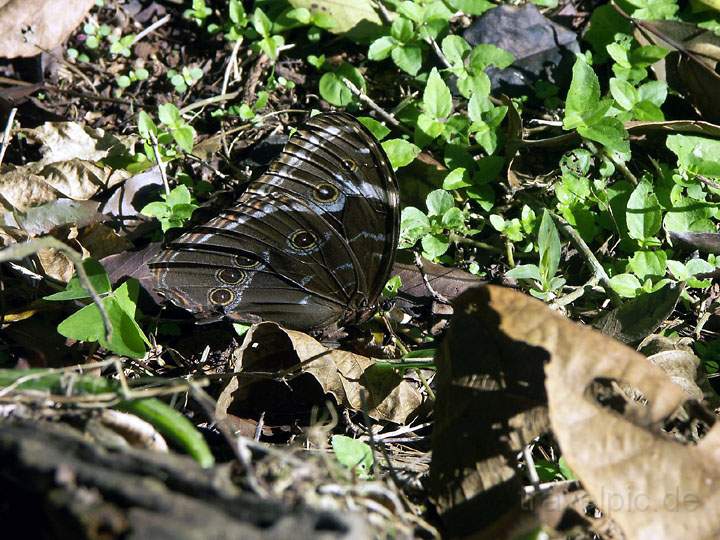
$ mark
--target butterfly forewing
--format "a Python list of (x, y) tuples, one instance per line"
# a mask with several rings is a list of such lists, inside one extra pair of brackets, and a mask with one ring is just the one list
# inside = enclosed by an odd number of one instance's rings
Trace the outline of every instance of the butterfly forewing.
[(352, 117), (343, 113), (326, 113), (312, 118), (291, 137), (280, 156), (261, 177), (251, 183), (235, 205), (207, 223), (184, 234), (172, 243), (151, 263), (159, 292), (176, 304), (205, 318), (223, 316), (242, 321), (272, 320), (291, 328), (316, 331), (362, 318), (375, 303), (389, 275), (397, 246), (399, 223), (398, 189), (394, 175), (382, 148), (365, 127)]

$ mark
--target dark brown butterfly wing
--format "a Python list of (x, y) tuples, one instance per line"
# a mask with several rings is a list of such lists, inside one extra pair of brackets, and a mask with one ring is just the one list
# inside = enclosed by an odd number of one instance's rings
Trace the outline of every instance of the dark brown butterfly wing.
[(267, 172), (251, 184), (235, 205), (207, 223), (179, 237), (150, 264), (156, 278), (158, 292), (176, 304), (204, 318), (226, 317), (242, 321), (272, 320), (290, 328), (308, 331), (317, 330), (363, 318), (376, 302), (391, 270), (397, 245), (399, 229), (399, 199), (397, 183), (384, 151), (367, 129), (351, 116), (343, 113), (326, 113), (313, 117), (291, 137), (279, 158), (271, 164)]

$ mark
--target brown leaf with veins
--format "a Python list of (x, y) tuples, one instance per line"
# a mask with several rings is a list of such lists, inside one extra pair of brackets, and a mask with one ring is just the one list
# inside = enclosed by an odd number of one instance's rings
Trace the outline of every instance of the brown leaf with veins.
[(64, 41), (75, 28), (80, 24), (95, 2), (94, 0), (0, 0), (0, 57), (10, 58), (35, 56), (46, 50), (52, 49)]
[(310, 375), (319, 385), (322, 392), (331, 394), (340, 405), (356, 410), (367, 408), (368, 415), (373, 418), (403, 424), (423, 403), (422, 395), (415, 384), (405, 379), (396, 370), (378, 370), (374, 359), (340, 350), (328, 349), (309, 336), (300, 332), (286, 330), (273, 323), (259, 323), (248, 330), (243, 344), (235, 353), (230, 369), (243, 372), (229, 382), (218, 400), (217, 413), (223, 417), (233, 405), (246, 399), (253, 386), (263, 379), (283, 377), (290, 382), (304, 374)]
[[(720, 533), (720, 514), (717, 510), (720, 499), (720, 427), (715, 425), (697, 446), (685, 446), (660, 429), (662, 423), (685, 401), (685, 394), (664, 372), (639, 353), (587, 327), (580, 326), (549, 310), (542, 302), (512, 291), (494, 287), (475, 293), (475, 300), (469, 306), (499, 322), (498, 329), (506, 339), (546, 350), (550, 357), (545, 369), (550, 420), (564, 457), (599, 507), (618, 523), (628, 538), (658, 540), (684, 538), (704, 539), (717, 538)], [(638, 389), (648, 401), (646, 407), (630, 402), (624, 415), (603, 407), (590, 393), (591, 386), (598, 380), (612, 380)]]

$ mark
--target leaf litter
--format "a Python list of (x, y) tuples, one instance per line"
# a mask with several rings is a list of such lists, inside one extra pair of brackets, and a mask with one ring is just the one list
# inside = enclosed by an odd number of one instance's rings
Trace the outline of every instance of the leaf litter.
[[(703, 403), (711, 389), (702, 375), (702, 362), (680, 337), (664, 335), (685, 324), (678, 315), (690, 294), (676, 283), (610, 308), (593, 305), (598, 287), (588, 281), (581, 308), (554, 302), (555, 309), (599, 328), (610, 337), (572, 322), (525, 295), (495, 287), (479, 287), (485, 279), (459, 268), (449, 269), (424, 261), (422, 273), (412, 263), (395, 265), (403, 284), (389, 318), (414, 321), (401, 337), (420, 347), (427, 336), (442, 336), (452, 318), (437, 355), (437, 372), (374, 359), (375, 353), (403, 354), (386, 343), (363, 345), (365, 355), (345, 351), (268, 323), (252, 326), (242, 337), (223, 335), (214, 351), (194, 339), (164, 342), (169, 336), (194, 335), (197, 328), (179, 311), (154, 326), (151, 354), (140, 341), (124, 355), (142, 357), (126, 375), (171, 378), (188, 373), (214, 381), (218, 404), (210, 419), (227, 420), (248, 436), (290, 445), (287, 454), (254, 446), (256, 480), (288, 500), (345, 511), (347, 498), (366, 511), (375, 532), (394, 524), (397, 535), (431, 537), (438, 526), (451, 536), (480, 535), (511, 538), (545, 525), (565, 534), (570, 513), (585, 532), (631, 538), (715, 538), (719, 527), (715, 507), (716, 430)], [(118, 156), (115, 152), (135, 146), (136, 139), (127, 136), (136, 108), (151, 110), (157, 103), (176, 102), (188, 112), (199, 109), (193, 101), (219, 96), (218, 84), (184, 79), (192, 92), (176, 97), (163, 80), (165, 71), (191, 65), (222, 80), (247, 97), (256, 97), (258, 80), (268, 69), (268, 59), (243, 49), (225, 71), (226, 53), (204, 56), (209, 50), (190, 42), (178, 52), (172, 42), (189, 41), (188, 28), (160, 28), (129, 48), (141, 61), (132, 64), (121, 54), (84, 63), (82, 76), (65, 64), (50, 85), (24, 88), (17, 103), (9, 92), (0, 93), (0, 107), (17, 104), (74, 121), (38, 123), (17, 132), (37, 148), (13, 146), (0, 171), (1, 235), (3, 246), (51, 233), (104, 262), (114, 284), (121, 275), (142, 278), (153, 244), (144, 249), (134, 242), (145, 233), (144, 196), (163, 190), (159, 168), (124, 170), (114, 160), (133, 160), (133, 154)], [(631, 120), (621, 123), (637, 148), (650, 148), (667, 133), (718, 138), (717, 104), (708, 88), (718, 87), (716, 36), (674, 21), (643, 21), (634, 31), (639, 40), (676, 49), (651, 69), (685, 97), (702, 116), (689, 120)], [(41, 327), (55, 327), (60, 320), (27, 284), (27, 275), (69, 282), (74, 267), (62, 254), (47, 249), (13, 267), (13, 308), (3, 314), (19, 365), (63, 365), (56, 344), (33, 339)], [(217, 117), (201, 116), (197, 154), (204, 162), (191, 170), (198, 181), (232, 193), (248, 172), (228, 159), (217, 152), (247, 154), (295, 119), (286, 113), (276, 124), (248, 121), (234, 136), (224, 103)], [(509, 110), (507, 155), (511, 190), (521, 197), (544, 181), (550, 153), (570, 150), (581, 142), (576, 132), (559, 133), (552, 107), (547, 106), (544, 126), (525, 127), (515, 103), (502, 96)], [(293, 7), (337, 19), (330, 32), (365, 44), (379, 35), (387, 13), (369, 1), (355, 4), (290, 2)], [(400, 170), (405, 205), (425, 200), (453, 167), (451, 158), (424, 150), (411, 165)], [(556, 13), (528, 5), (521, 9), (503, 6), (490, 15), (517, 12), (561, 37), (543, 44), (542, 51), (560, 85), (567, 77), (556, 70), (568, 51), (578, 51), (574, 33), (554, 22)], [(52, 29), (39, 19), (30, 24), (42, 41), (12, 42), (18, 31), (0, 33), (1, 54), (8, 58), (54, 47), (71, 33), (58, 20)], [(672, 243), (715, 254), (716, 232), (665, 228)], [(152, 2), (141, 11), (124, 5), (124, 35), (166, 14), (165, 7)], [(113, 93), (115, 76), (146, 67), (156, 75), (121, 94)], [(281, 60), (271, 68), (288, 80), (317, 80), (302, 63)], [(553, 486), (537, 485), (531, 473), (533, 459), (553, 465), (562, 456)], [(486, 277), (500, 279), (502, 272), (493, 257), (508, 245), (486, 243), (475, 261), (488, 262)], [(288, 85), (270, 101), (276, 110), (288, 109), (306, 97), (302, 89)], [(691, 172), (708, 173), (712, 155), (677, 154)], [(525, 65), (537, 72), (538, 57), (520, 50), (514, 73)], [(75, 28), (91, 2), (79, 2), (68, 27)], [(355, 62), (358, 52), (351, 49), (330, 65)], [(698, 335), (714, 315), (710, 295), (705, 319), (696, 326)], [(83, 344), (70, 342), (73, 358), (87, 354)], [(84, 27), (68, 43), (75, 46), (90, 34)], [(574, 252), (565, 248), (560, 265), (573, 262)], [(651, 196), (637, 192), (640, 214)], [(51, 97), (42, 103), (30, 95), (41, 89)], [(88, 336), (102, 343), (103, 335), (87, 325)], [(76, 84), (67, 100), (60, 83)], [(644, 234), (645, 217), (629, 227)], [(368, 63), (362, 75), (381, 78)], [(121, 308), (111, 314), (131, 325)], [(10, 1), (0, 11), (18, 9), (19, 3)], [(573, 11), (574, 24), (583, 25), (583, 15)], [(238, 75), (247, 67), (253, 75), (242, 81)], [(418, 51), (432, 48), (432, 39), (418, 46)], [(450, 2), (455, 9), (466, 9), (466, 2)], [(381, 323), (373, 321), (375, 335), (383, 332)], [(637, 345), (642, 355), (618, 342)], [(340, 462), (327, 459), (332, 447)], [(454, 301), (452, 307), (437, 299), (443, 296)], [(472, 21), (458, 18), (458, 30)], [(22, 152), (38, 154), (27, 162)]]

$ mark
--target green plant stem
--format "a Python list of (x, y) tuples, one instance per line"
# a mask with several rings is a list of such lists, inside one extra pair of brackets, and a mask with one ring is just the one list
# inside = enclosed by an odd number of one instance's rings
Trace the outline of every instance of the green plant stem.
[(622, 303), (619, 296), (615, 292), (610, 285), (610, 279), (603, 267), (592, 251), (579, 234), (573, 227), (562, 218), (548, 209), (549, 213), (559, 230), (565, 235), (584, 258), (591, 270), (605, 290), (613, 305), (618, 306)]
[(82, 256), (77, 252), (62, 242), (52, 237), (48, 236), (43, 238), (36, 239), (20, 244), (14, 244), (0, 251), (0, 262), (11, 260), (18, 260), (30, 255), (36, 253), (42, 249), (49, 248), (62, 252), (75, 266), (79, 281), (82, 285), (89, 293), (100, 313), (105, 333), (106, 340), (110, 343), (112, 336), (112, 326), (104, 306), (102, 300), (90, 281), (84, 268)]
[(513, 246), (512, 242), (508, 239), (506, 239), (505, 244), (505, 248), (508, 265), (513, 269), (516, 265), (514, 258), (513, 251)]
[(586, 140), (585, 141), (586, 146), (596, 155), (604, 155), (613, 162), (616, 167), (621, 173), (632, 185), (637, 186), (639, 182), (637, 178), (622, 161), (617, 159), (612, 152), (607, 150), (604, 147), (602, 151), (600, 151), (595, 144), (590, 141)]
[(162, 160), (159, 150), (159, 144), (155, 134), (150, 131), (149, 135), (151, 139), (151, 144), (153, 152), (163, 183), (166, 195), (168, 198), (170, 195), (170, 188), (166, 172), (166, 164)]
[(496, 246), (480, 241), (465, 237), (456, 233), (450, 233), (448, 236), (451, 243), (463, 244), (471, 246), (480, 249), (488, 251), (495, 253), (501, 253), (504, 251), (502, 249)]

